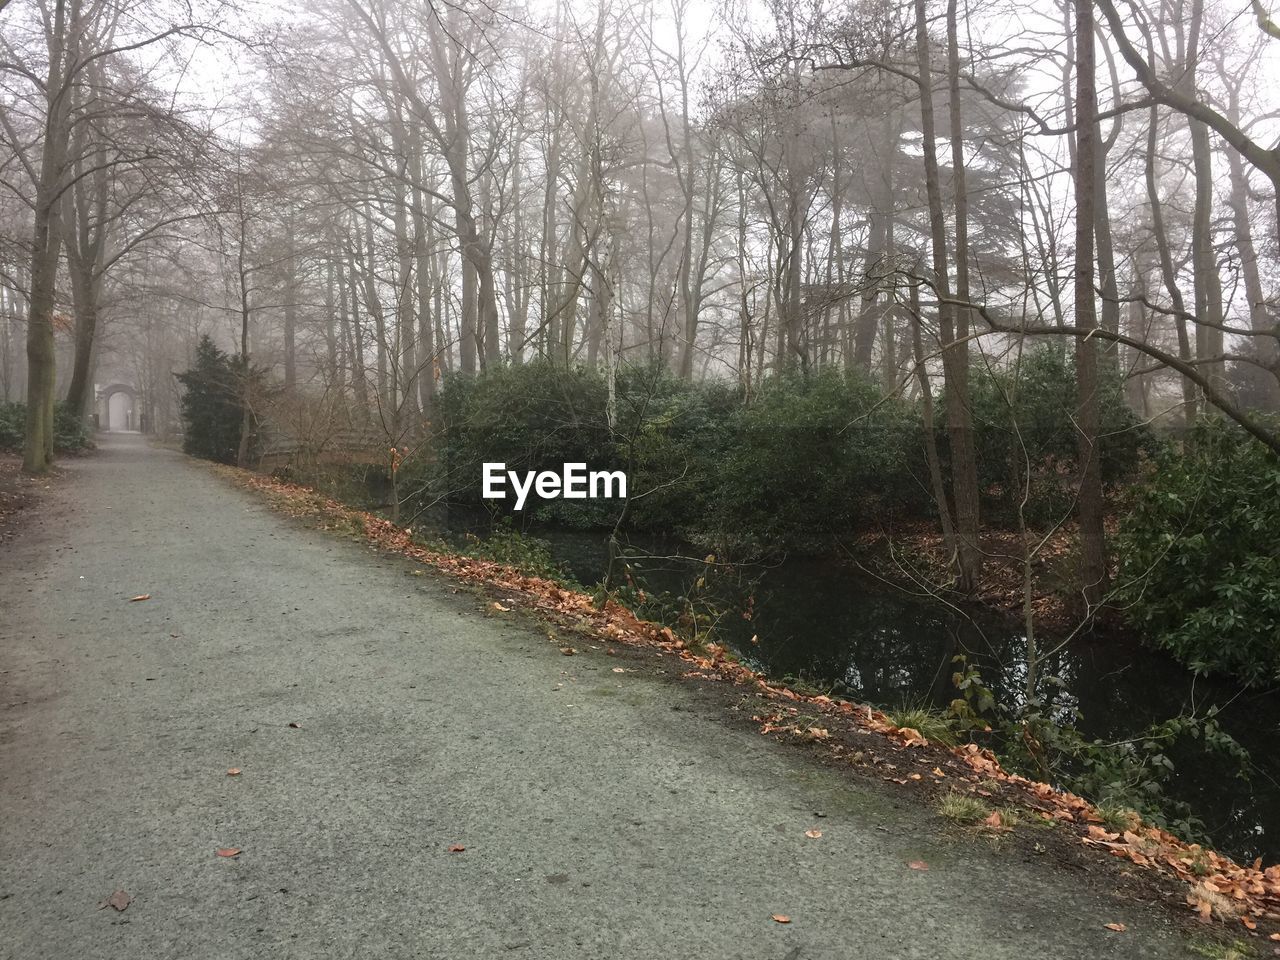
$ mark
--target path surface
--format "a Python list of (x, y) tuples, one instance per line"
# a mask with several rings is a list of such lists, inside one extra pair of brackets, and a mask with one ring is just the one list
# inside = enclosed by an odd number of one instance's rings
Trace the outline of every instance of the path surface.
[[(722, 723), (694, 693), (641, 673), (615, 674), (606, 656), (563, 657), (533, 627), (487, 617), (446, 583), (281, 517), (202, 467), (135, 437), (107, 437), (97, 455), (79, 461), (0, 557), (0, 958), (116, 958), (535, 958), (808, 960), (812, 958), (1069, 958), (1186, 956), (1184, 944), (1158, 912), (1088, 891), (1070, 877), (951, 836), (929, 811), (825, 772), (799, 752)], [(119, 887), (136, 898), (123, 914), (96, 905)], [(235, 861), (216, 858), (220, 846), (244, 849)], [(1125, 935), (1101, 929), (1108, 920), (1129, 924)], [(928, 873), (906, 868), (915, 858), (930, 862)]]

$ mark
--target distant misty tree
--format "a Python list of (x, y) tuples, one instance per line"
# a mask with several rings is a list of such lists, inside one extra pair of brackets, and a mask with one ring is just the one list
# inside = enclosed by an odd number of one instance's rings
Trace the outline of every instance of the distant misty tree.
[(244, 361), (221, 350), (206, 335), (201, 337), (196, 350), (194, 365), (188, 370), (176, 375), (184, 390), (181, 400), (181, 415), (184, 427), (183, 450), (188, 454), (223, 463), (234, 464), (237, 458), (244, 418), (243, 393)]

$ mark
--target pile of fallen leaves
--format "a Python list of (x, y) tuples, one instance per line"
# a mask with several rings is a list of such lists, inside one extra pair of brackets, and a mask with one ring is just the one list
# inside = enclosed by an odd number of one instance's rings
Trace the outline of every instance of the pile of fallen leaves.
[[(747, 686), (777, 707), (752, 717), (763, 734), (781, 735), (829, 746), (832, 753), (862, 764), (865, 751), (849, 751), (815, 716), (849, 721), (866, 733), (882, 735), (885, 744), (898, 751), (922, 751), (917, 771), (903, 776), (895, 762), (879, 761), (885, 779), (902, 785), (922, 780), (964, 782), (982, 796), (981, 782), (997, 781), (1019, 791), (1021, 802), (1048, 819), (1074, 827), (1082, 843), (1186, 883), (1186, 901), (1202, 919), (1238, 922), (1253, 932), (1260, 921), (1280, 924), (1280, 864), (1264, 868), (1259, 860), (1248, 866), (1133, 819), (1130, 829), (1110, 833), (1095, 807), (1080, 797), (1005, 771), (991, 752), (972, 743), (948, 749), (930, 742), (915, 729), (898, 727), (884, 714), (868, 706), (824, 696), (801, 693), (773, 682), (733, 659), (724, 648), (712, 643), (694, 651), (668, 628), (642, 619), (612, 599), (599, 606), (590, 596), (499, 563), (430, 549), (415, 541), (411, 532), (369, 512), (356, 510), (306, 487), (226, 467), (215, 467), (238, 483), (260, 491), (288, 514), (319, 520), (324, 528), (357, 531), (376, 547), (405, 556), (468, 582), (501, 591), (506, 605), (494, 603), (503, 612), (516, 604), (582, 628), (610, 643), (651, 646), (688, 664), (685, 677)], [(985, 825), (996, 831), (1007, 830), (997, 811)]]

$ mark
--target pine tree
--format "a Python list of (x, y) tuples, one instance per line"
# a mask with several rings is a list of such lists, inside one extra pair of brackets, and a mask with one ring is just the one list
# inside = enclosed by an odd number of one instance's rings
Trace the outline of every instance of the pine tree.
[(181, 401), (181, 414), (184, 426), (183, 450), (188, 454), (224, 463), (235, 463), (239, 444), (243, 414), (240, 386), (244, 370), (243, 361), (220, 350), (206, 334), (200, 339), (192, 368), (176, 376), (185, 389)]

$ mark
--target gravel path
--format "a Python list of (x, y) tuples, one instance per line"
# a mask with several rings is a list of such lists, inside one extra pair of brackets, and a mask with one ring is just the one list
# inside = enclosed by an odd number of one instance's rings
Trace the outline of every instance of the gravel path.
[[(534, 627), (487, 616), (446, 582), (289, 520), (180, 455), (116, 434), (92, 457), (72, 462), (18, 537), (0, 546), (0, 957), (16, 960), (112, 958), (532, 958), (808, 960), (812, 958), (1070, 958), (1186, 956), (1185, 945), (1161, 912), (1099, 894), (1041, 861), (1024, 862), (948, 832), (929, 810), (823, 770), (799, 752), (721, 722), (703, 697), (642, 672), (616, 674), (605, 656), (564, 657)], [(134, 898), (124, 913), (97, 905), (119, 888)], [(1105, 931), (1105, 922), (1126, 922), (1128, 933)], [(218, 848), (241, 848), (239, 857), (218, 858)]]

